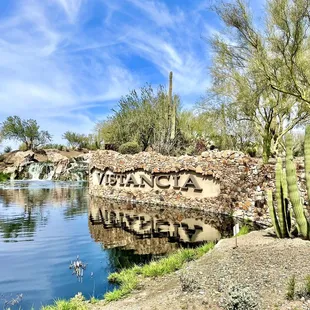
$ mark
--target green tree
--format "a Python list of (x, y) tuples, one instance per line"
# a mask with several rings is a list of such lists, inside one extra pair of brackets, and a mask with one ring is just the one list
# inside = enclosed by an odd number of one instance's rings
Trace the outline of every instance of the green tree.
[(169, 104), (169, 98), (164, 86), (159, 86), (156, 92), (149, 84), (138, 91), (134, 90), (127, 95), (121, 98), (118, 104), (118, 108), (113, 110), (114, 114), (106, 120), (97, 125), (98, 132), (103, 139), (105, 143), (113, 144), (119, 146), (125, 143), (135, 141), (140, 145), (143, 151), (150, 146), (155, 150), (162, 153), (170, 154), (179, 141), (180, 135), (177, 128), (174, 139), (171, 139), (171, 114), (169, 110), (171, 106), (175, 109), (176, 121), (178, 118), (180, 103), (180, 98), (176, 95), (172, 95), (172, 104)]
[(87, 148), (88, 147), (88, 143), (89, 141), (87, 136), (83, 134), (79, 134), (74, 132), (68, 131), (67, 131), (63, 134), (62, 138), (66, 140), (67, 140), (68, 145), (72, 148), (75, 149)]
[(51, 141), (52, 139), (51, 135), (47, 131), (39, 130), (40, 128), (36, 121), (32, 119), (24, 120), (17, 116), (9, 116), (5, 121), (1, 123), (1, 135), (3, 139), (13, 139), (21, 142), (25, 144), (27, 150), (31, 150), (35, 149), (41, 145), (45, 144)]
[[(225, 35), (218, 35), (212, 38), (211, 43), (214, 53), (213, 64), (211, 71), (213, 82), (210, 92), (218, 101), (218, 106), (225, 105), (236, 117), (236, 122), (247, 122), (253, 124), (256, 132), (260, 138), (263, 149), (263, 156), (264, 162), (268, 161), (269, 157), (276, 153), (283, 141), (284, 134), (309, 120), (309, 110), (305, 100), (309, 91), (309, 86), (301, 90), (301, 73), (306, 81), (308, 77), (309, 66), (305, 66), (305, 45), (309, 46), (308, 31), (304, 28), (309, 21), (305, 16), (306, 1), (268, 0), (265, 24), (265, 29), (261, 27), (255, 27), (249, 9), (242, 0), (237, 0), (233, 3), (228, 3), (217, 6), (216, 10), (226, 26)], [(297, 74), (298, 68), (302, 63), (304, 69)], [(302, 58), (304, 62), (297, 61), (298, 57)], [(304, 93), (297, 96), (297, 90)], [(294, 79), (300, 74), (298, 82)]]

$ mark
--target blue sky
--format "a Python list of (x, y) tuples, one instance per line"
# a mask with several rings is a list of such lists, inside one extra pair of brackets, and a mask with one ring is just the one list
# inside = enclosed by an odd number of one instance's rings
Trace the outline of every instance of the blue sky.
[[(217, 16), (208, 9), (213, 0), (32, 0), (0, 0), (0, 122), (10, 115), (18, 115), (24, 118), (35, 118), (43, 129), (48, 130), (53, 136), (54, 142), (64, 143), (60, 136), (67, 130), (88, 133), (93, 129), (95, 122), (104, 119), (116, 105), (120, 97), (148, 82), (155, 86), (159, 84), (167, 84), (168, 75), (171, 70), (174, 74), (174, 92), (180, 94), (183, 106), (190, 107), (203, 95), (210, 81), (208, 69), (212, 57), (205, 38), (221, 30), (221, 24)], [(251, 0), (251, 5), (254, 13), (260, 12), (264, 4), (263, 0)]]

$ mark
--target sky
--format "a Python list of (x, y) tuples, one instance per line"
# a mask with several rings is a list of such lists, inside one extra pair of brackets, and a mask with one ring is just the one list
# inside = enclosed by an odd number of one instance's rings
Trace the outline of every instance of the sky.
[[(212, 54), (207, 41), (209, 37), (221, 31), (222, 25), (215, 13), (209, 9), (214, 0), (0, 0), (0, 122), (4, 121), (8, 116), (17, 115), (24, 119), (32, 118), (37, 120), (41, 129), (47, 130), (52, 134), (54, 143), (65, 143), (61, 136), (67, 130), (87, 134), (92, 131), (96, 123), (111, 114), (121, 96), (126, 95), (130, 90), (139, 88), (149, 82), (156, 88), (159, 84), (167, 85), (169, 72), (174, 71), (174, 92), (179, 94), (184, 108), (191, 108), (204, 94), (210, 82), (209, 70)], [(264, 0), (251, 0), (250, 5), (255, 14), (264, 8)]]

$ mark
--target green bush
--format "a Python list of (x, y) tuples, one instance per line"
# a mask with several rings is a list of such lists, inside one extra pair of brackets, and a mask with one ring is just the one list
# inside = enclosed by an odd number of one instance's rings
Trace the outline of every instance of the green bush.
[(135, 154), (140, 152), (141, 150), (141, 148), (137, 142), (133, 141), (134, 142), (129, 142), (122, 144), (119, 148), (119, 152), (123, 154)]
[(51, 143), (53, 144), (47, 144), (43, 146), (42, 145), (42, 149), (56, 149), (61, 151), (65, 150), (66, 147), (64, 145), (60, 144), (55, 144)]
[(27, 151), (28, 149), (25, 143), (21, 143), (19, 146), (19, 150), (22, 151)]
[(258, 302), (257, 303), (258, 296), (252, 291), (247, 287), (244, 285), (240, 284), (238, 285), (234, 285), (230, 287), (223, 300), (222, 301), (222, 305), (225, 310), (257, 310), (259, 309)]
[(2, 182), (10, 179), (10, 175), (2, 172), (0, 172), (0, 182)]
[(305, 279), (306, 283), (305, 289), (306, 291), (306, 293), (309, 297), (310, 295), (310, 275), (307, 275)]
[(241, 227), (237, 235), (238, 236), (240, 236), (248, 234), (250, 231), (250, 227), (246, 225), (245, 225)]
[(289, 278), (287, 286), (286, 298), (289, 300), (293, 300), (295, 295), (295, 291), (296, 283), (295, 275), (293, 275), (293, 276)]

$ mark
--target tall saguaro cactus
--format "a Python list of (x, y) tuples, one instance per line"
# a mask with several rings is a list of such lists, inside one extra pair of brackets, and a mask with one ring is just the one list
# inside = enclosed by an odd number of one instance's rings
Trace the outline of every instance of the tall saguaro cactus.
[(169, 115), (170, 135), (170, 139), (173, 140), (174, 140), (176, 132), (176, 104), (173, 99), (172, 93), (173, 81), (173, 72), (170, 72), (169, 77), (169, 90), (168, 97), (169, 111), (170, 111)]
[(304, 156), (305, 172), (306, 180), (306, 185), (308, 198), (309, 204), (310, 202), (310, 126), (307, 126), (306, 129), (305, 136), (304, 151), (305, 155)]
[[(290, 201), (291, 202), (298, 226), (300, 232), (304, 238), (308, 238), (309, 236), (308, 226), (308, 222), (305, 216), (303, 207), (299, 193), (297, 182), (296, 168), (293, 159), (293, 145), (292, 136), (288, 135), (286, 139), (286, 165), (287, 179), (288, 193)], [(309, 139), (309, 137), (305, 137), (305, 139)], [(306, 172), (307, 174), (307, 169)]]
[(287, 190), (286, 183), (285, 170), (282, 169), (282, 159), (278, 157), (276, 167), (276, 191), (277, 211), (277, 215), (275, 208), (273, 204), (272, 192), (269, 190), (267, 193), (267, 205), (268, 203), (271, 219), (276, 233), (279, 238), (285, 238), (290, 236), (291, 230), (291, 224), (290, 213), (288, 207)]
[[(310, 239), (310, 226), (305, 214), (298, 188), (296, 169), (293, 159), (293, 145), (292, 136), (288, 135), (286, 138), (286, 147), (285, 170), (282, 169), (282, 159), (278, 159), (276, 167), (276, 189), (277, 213), (273, 204), (272, 193), (271, 191), (267, 191), (267, 202), (269, 209), (272, 222), (276, 233), (279, 238), (283, 238), (292, 235), (292, 217), (294, 213), (297, 225), (298, 231), (305, 239)], [(306, 129), (304, 151), (305, 149), (305, 156), (304, 160), (305, 164), (306, 181), (306, 185), (309, 203), (310, 203), (310, 125)], [(292, 207), (289, 211), (289, 203), (290, 203)]]

